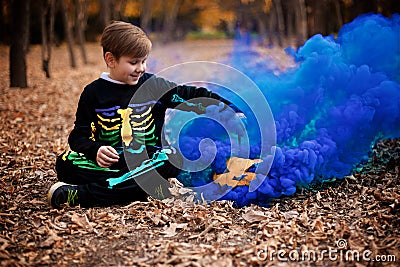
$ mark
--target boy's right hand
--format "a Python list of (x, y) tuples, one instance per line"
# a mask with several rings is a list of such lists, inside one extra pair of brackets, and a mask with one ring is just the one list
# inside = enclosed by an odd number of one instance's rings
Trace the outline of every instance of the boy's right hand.
[(98, 149), (96, 158), (97, 164), (101, 167), (106, 168), (119, 161), (119, 156), (117, 152), (113, 147), (109, 146), (102, 146)]

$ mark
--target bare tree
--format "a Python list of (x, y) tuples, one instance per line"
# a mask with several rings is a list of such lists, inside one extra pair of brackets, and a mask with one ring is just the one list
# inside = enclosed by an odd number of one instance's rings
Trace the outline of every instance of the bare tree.
[(297, 0), (297, 6), (295, 15), (296, 19), (296, 34), (297, 36), (296, 41), (296, 45), (298, 46), (302, 44), (307, 38), (308, 37), (307, 22), (307, 16), (305, 0)]
[(254, 17), (253, 18), (255, 21), (257, 26), (257, 30), (259, 37), (259, 43), (262, 44), (266, 35), (267, 30), (266, 21), (266, 12), (270, 10), (267, 8), (267, 4), (265, 0), (255, 0), (248, 3), (250, 6), (250, 10)]
[(150, 26), (152, 14), (152, 9), (154, 4), (154, 0), (142, 0), (142, 8), (140, 18), (140, 25), (143, 30), (148, 33), (149, 31), (150, 33)]
[(306, 7), (305, 0), (285, 0), (287, 1), (282, 1), (285, 19), (286, 36), (290, 40), (289, 43), (291, 45), (301, 45), (307, 37), (307, 20)]
[(272, 6), (271, 12), (269, 14), (269, 22), (268, 26), (269, 38), (269, 44), (272, 45), (274, 44), (274, 37), (276, 37), (279, 46), (283, 46), (283, 38), (285, 27), (283, 16), (282, 5), (281, 0), (274, 0)]
[(87, 21), (87, 0), (75, 0), (75, 30), (77, 41), (79, 45), (81, 51), (82, 57), (84, 64), (88, 63), (85, 45), (86, 40), (85, 39), (85, 32)]
[(127, 0), (114, 0), (111, 5), (112, 15), (112, 19), (121, 20), (126, 20), (125, 13), (126, 6), (127, 4)]
[(295, 32), (296, 18), (295, 14), (296, 12), (296, 1), (299, 1), (297, 0), (287, 0), (283, 2), (285, 13), (284, 11), (285, 19), (286, 31), (287, 35), (289, 38), (296, 34)]
[(99, 26), (101, 26), (101, 28), (103, 28), (109, 24), (111, 20), (111, 0), (101, 0), (100, 3)]
[(70, 56), (70, 64), (72, 68), (76, 68), (77, 64), (76, 63), (75, 55), (73, 47), (73, 41), (71, 25), (69, 17), (69, 13), (65, 1), (61, 0), (59, 2), (60, 4), (61, 12), (63, 15), (63, 20), (64, 28), (66, 35), (67, 39), (67, 43)]
[(172, 40), (173, 33), (174, 29), (175, 31), (176, 21), (178, 14), (179, 9), (183, 2), (183, 0), (163, 0), (164, 17), (163, 24), (163, 40), (164, 42), (168, 42)]
[(27, 73), (26, 56), (29, 40), (29, 34), (30, 2), (29, 0), (14, 0), (12, 3), (12, 26), (11, 35), (10, 56), (9, 61), (10, 59), (10, 87), (16, 87), (27, 88)]
[(47, 78), (50, 78), (50, 66), (51, 52), (54, 39), (54, 31), (55, 9), (55, 0), (42, 0), (41, 11), (41, 23), (42, 45), (42, 68), (45, 73)]
[(338, 27), (341, 28), (343, 24), (343, 18), (340, 6), (340, 4), (339, 0), (332, 0), (335, 7), (335, 12), (337, 17)]
[(265, 37), (267, 31), (266, 28), (266, 24), (264, 20), (264, 16), (260, 14), (258, 14), (257, 19), (257, 23), (258, 33), (260, 37), (260, 43), (262, 44), (263, 41)]

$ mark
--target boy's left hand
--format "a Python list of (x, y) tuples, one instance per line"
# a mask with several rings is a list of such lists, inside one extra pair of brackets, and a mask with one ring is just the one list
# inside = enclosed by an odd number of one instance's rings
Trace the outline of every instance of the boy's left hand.
[(113, 147), (109, 146), (101, 146), (98, 151), (97, 154), (96, 160), (98, 165), (103, 168), (105, 168), (109, 167), (113, 164), (119, 161), (119, 156), (117, 152)]

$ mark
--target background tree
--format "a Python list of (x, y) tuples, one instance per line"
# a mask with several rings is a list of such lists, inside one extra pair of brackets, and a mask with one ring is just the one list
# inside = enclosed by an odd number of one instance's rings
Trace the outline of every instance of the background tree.
[(74, 0), (75, 8), (75, 35), (81, 51), (82, 59), (84, 64), (87, 64), (88, 62), (85, 46), (86, 39), (85, 36), (85, 32), (87, 21), (87, 0)]
[(177, 16), (178, 16), (178, 11), (184, 0), (163, 0), (163, 8), (164, 12), (163, 17), (163, 42), (168, 42), (172, 40), (173, 38), (173, 33), (175, 29)]
[(45, 73), (47, 78), (50, 78), (50, 66), (51, 52), (53, 44), (54, 38), (54, 31), (55, 9), (55, 0), (42, 0), (41, 7), (41, 25), (42, 47), (42, 68)]
[(285, 26), (283, 16), (282, 5), (281, 0), (275, 0), (273, 1), (272, 2), (272, 7), (270, 12), (269, 13), (268, 34), (269, 38), (268, 38), (270, 47), (276, 43), (276, 41), (279, 46), (282, 46), (284, 42), (283, 37), (284, 39), (284, 34)]
[(305, 0), (287, 0), (282, 2), (284, 13), (285, 15), (286, 35), (288, 39), (294, 38), (296, 45), (299, 45), (305, 41), (308, 35), (307, 30), (307, 14), (306, 9)]
[(368, 12), (380, 13), (386, 16), (390, 16), (394, 13), (400, 13), (400, 6), (397, 0), (254, 0), (198, 0), (194, 1), (182, 0), (43, 0), (36, 1), (7, 0), (0, 0), (1, 5), (0, 28), (0, 42), (10, 46), (10, 86), (27, 87), (26, 66), (25, 59), (29, 44), (42, 44), (42, 66), (46, 76), (50, 78), (50, 62), (53, 43), (57, 45), (63, 42), (67, 43), (70, 56), (70, 63), (73, 68), (77, 67), (74, 50), (74, 46), (78, 43), (84, 63), (87, 63), (85, 44), (87, 40), (97, 42), (103, 28), (113, 20), (121, 19), (140, 26), (149, 34), (154, 41), (159, 40), (165, 42), (183, 39), (188, 32), (193, 31), (200, 32), (200, 36), (222, 32), (227, 36), (232, 36), (236, 27), (236, 33), (241, 33), (249, 43), (253, 39), (259, 40), (258, 45), (301, 46), (308, 37), (318, 33), (323, 35), (336, 34), (343, 24), (349, 22), (359, 15)]
[(77, 65), (76, 62), (74, 50), (74, 42), (72, 34), (72, 27), (70, 22), (69, 13), (70, 15), (69, 9), (64, 0), (59, 0), (60, 8), (60, 10), (63, 16), (62, 16), (64, 28), (64, 31), (66, 36), (69, 54), (70, 56), (70, 66), (75, 69)]
[(26, 55), (28, 47), (29, 35), (30, 0), (14, 0), (12, 3), (12, 7), (11, 14), (12, 12), (11, 34), (10, 57), (10, 87), (18, 87), (25, 88), (28, 86), (27, 81), (27, 74)]
[(111, 4), (112, 4), (111, 0), (100, 0), (100, 6), (99, 17), (98, 15), (99, 20), (97, 23), (97, 24), (101, 30), (102, 29), (107, 25), (108, 25), (111, 20), (111, 13), (112, 15), (111, 8)]
[(11, 1), (7, 0), (0, 0), (1, 11), (0, 18), (0, 43), (3, 43), (10, 44), (10, 29), (11, 21), (12, 19), (10, 15), (11, 11)]
[(127, 6), (128, 0), (116, 0), (118, 1), (113, 0), (112, 3), (111, 9), (113, 13), (112, 15), (112, 19), (115, 20), (127, 20), (127, 18), (125, 15), (125, 11)]
[(140, 25), (143, 30), (148, 33), (149, 32), (151, 31), (151, 25), (152, 13), (154, 2), (156, 0), (142, 0), (141, 6), (140, 19)]

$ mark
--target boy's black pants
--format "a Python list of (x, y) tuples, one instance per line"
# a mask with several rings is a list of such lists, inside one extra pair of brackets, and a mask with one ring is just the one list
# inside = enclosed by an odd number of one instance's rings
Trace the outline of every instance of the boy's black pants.
[[(149, 194), (158, 198), (163, 198), (171, 196), (166, 186), (167, 181), (163, 179), (163, 186), (160, 186), (155, 177), (161, 177), (166, 178), (177, 177), (180, 169), (172, 165), (168, 160), (164, 161), (162, 165), (155, 168), (136, 177), (124, 181), (115, 185), (111, 189), (108, 179), (121, 177), (131, 172), (126, 166), (119, 170), (112, 170), (98, 167), (96, 168), (88, 168), (84, 166), (87, 164), (80, 164), (81, 161), (67, 157), (69, 152), (64, 152), (56, 159), (56, 170), (59, 181), (78, 186), (78, 201), (82, 207), (106, 206), (117, 205), (125, 205), (135, 201), (146, 201)], [(142, 189), (143, 184), (147, 191)], [(88, 163), (90, 160), (85, 159)], [(95, 163), (91, 162), (92, 166)]]

